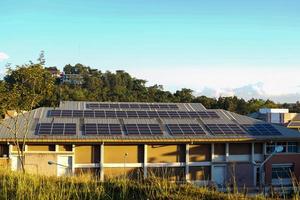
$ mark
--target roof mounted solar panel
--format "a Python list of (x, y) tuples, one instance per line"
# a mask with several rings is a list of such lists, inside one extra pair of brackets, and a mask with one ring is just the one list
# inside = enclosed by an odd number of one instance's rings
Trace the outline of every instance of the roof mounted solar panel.
[(164, 104), (146, 103), (106, 103), (86, 103), (86, 108), (89, 109), (143, 109), (147, 110), (151, 109), (160, 110), (177, 110), (179, 109), (177, 105), (175, 104)]
[(243, 124), (244, 129), (251, 135), (258, 136), (272, 136), (281, 135), (281, 133), (275, 128), (270, 124), (268, 124), (264, 123), (266, 124)]
[(51, 110), (47, 113), (49, 117), (72, 117), (83, 118), (81, 117), (90, 118), (219, 118), (219, 117), (215, 112), (197, 111), (162, 111), (164, 110), (156, 111), (145, 110), (131, 111), (126, 111), (104, 110)]
[(203, 128), (198, 124), (166, 124), (167, 127), (170, 133), (170, 134), (175, 135), (192, 135), (205, 134), (205, 132)]
[(38, 123), (36, 127), (36, 133), (39, 135), (76, 135), (76, 124), (74, 123)]
[(89, 135), (122, 135), (122, 131), (121, 126), (120, 124), (101, 124), (91, 123), (87, 123), (83, 125), (84, 129), (84, 134)]
[(162, 134), (162, 131), (159, 125), (160, 124), (124, 124), (126, 132), (129, 135), (158, 135)]
[(236, 124), (205, 124), (208, 129), (212, 134), (221, 135), (244, 135), (246, 132)]

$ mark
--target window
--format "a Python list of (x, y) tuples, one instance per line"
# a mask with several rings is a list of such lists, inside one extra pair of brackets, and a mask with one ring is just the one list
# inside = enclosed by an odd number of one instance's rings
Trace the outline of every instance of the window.
[(274, 152), (276, 146), (283, 146), (283, 151), (280, 153), (287, 153), (285, 152), (292, 153), (298, 153), (298, 143), (296, 142), (275, 142), (273, 143), (267, 143), (266, 148), (267, 155), (268, 154), (270, 154)]
[(278, 142), (277, 141), (276, 146), (282, 146), (283, 147), (283, 151), (279, 153), (283, 153), (286, 152), (286, 147), (287, 143), (285, 142)]
[(287, 179), (291, 178), (291, 175), (294, 171), (294, 166), (290, 164), (286, 164), (288, 165), (272, 165), (272, 179)]
[(287, 144), (288, 152), (297, 153), (298, 151), (298, 146), (297, 142), (288, 142)]

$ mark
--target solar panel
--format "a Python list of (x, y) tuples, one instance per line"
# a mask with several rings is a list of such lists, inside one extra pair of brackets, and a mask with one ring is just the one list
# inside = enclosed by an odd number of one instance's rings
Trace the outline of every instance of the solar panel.
[(162, 131), (159, 125), (160, 124), (125, 124), (125, 128), (128, 135), (158, 135), (162, 134)]
[(145, 104), (137, 103), (134, 104), (130, 103), (87, 103), (86, 106), (87, 109), (146, 109), (144, 110), (154, 109), (173, 110), (177, 110), (178, 108), (179, 107), (175, 104), (151, 104), (143, 103)]
[(243, 126), (247, 132), (251, 135), (258, 136), (268, 136), (277, 135), (281, 135), (281, 133), (275, 128), (270, 124), (243, 124)]
[(40, 135), (76, 135), (76, 124), (74, 123), (38, 123), (36, 129), (36, 133)]
[(206, 126), (212, 134), (221, 135), (219, 134), (224, 135), (222, 134), (229, 135), (236, 134), (240, 135), (245, 134), (245, 131), (242, 129), (236, 124), (206, 124)]
[(97, 118), (219, 118), (219, 116), (213, 111), (149, 111), (141, 111), (143, 110), (135, 111), (127, 111), (99, 110), (50, 110), (48, 116), (53, 117), (74, 117)]
[(91, 123), (87, 123), (83, 125), (84, 129), (84, 133), (87, 135), (121, 135), (122, 133), (121, 125), (119, 124), (101, 124)]
[(170, 133), (174, 135), (190, 135), (201, 134), (205, 134), (205, 132), (203, 128), (198, 124), (167, 124), (167, 127)]

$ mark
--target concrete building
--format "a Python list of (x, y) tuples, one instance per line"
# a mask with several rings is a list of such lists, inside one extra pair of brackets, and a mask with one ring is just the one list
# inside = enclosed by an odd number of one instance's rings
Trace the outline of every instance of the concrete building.
[(291, 113), (290, 114), (289, 109), (274, 108), (263, 108), (258, 110), (260, 111), (256, 113), (253, 113), (249, 116), (251, 117), (265, 121), (269, 123), (277, 124), (280, 125), (285, 126), (288, 128), (293, 129), (299, 132), (300, 130), (300, 113)]
[[(5, 119), (6, 126), (0, 126), (0, 165), (15, 170), (21, 169), (18, 156), (9, 127), (18, 129), (19, 137), (26, 133), (26, 121), (29, 120), (29, 129), (25, 151), (25, 167), (28, 172), (56, 176), (84, 173), (92, 173), (97, 175), (103, 180), (110, 177), (127, 176), (133, 178), (144, 177), (155, 175), (177, 181), (187, 181), (199, 184), (215, 184), (222, 187), (235, 183), (239, 186), (256, 187), (261, 176), (265, 185), (291, 185), (291, 172), (298, 180), (300, 176), (300, 134), (296, 131), (284, 127), (271, 124), (224, 110), (209, 110), (198, 103), (117, 103), (95, 102), (62, 102), (58, 108), (43, 107), (39, 108), (13, 119)], [(278, 145), (283, 146), (283, 151), (274, 155), (263, 167), (264, 173), (260, 173), (259, 168), (262, 162), (271, 154)]]

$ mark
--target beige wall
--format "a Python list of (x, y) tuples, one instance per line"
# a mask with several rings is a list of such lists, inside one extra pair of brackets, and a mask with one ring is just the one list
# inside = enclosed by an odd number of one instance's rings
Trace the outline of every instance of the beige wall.
[(100, 146), (98, 145), (76, 145), (75, 148), (75, 164), (84, 164), (95, 163), (99, 163), (100, 161)]
[(185, 162), (185, 145), (147, 145), (148, 161), (150, 163), (160, 163), (179, 162)]
[(232, 155), (246, 155), (251, 154), (251, 144), (249, 143), (238, 143), (232, 144), (233, 143), (229, 144), (229, 154)]
[(27, 151), (55, 151), (55, 145), (44, 145), (30, 144), (31, 145), (27, 145)]
[(10, 166), (10, 164), (9, 166), (10, 162), (8, 158), (0, 158), (0, 168), (3, 169), (9, 168)]
[(240, 187), (248, 186), (247, 187), (253, 186), (253, 179), (254, 181), (253, 174), (253, 165), (248, 163), (230, 163), (232, 164), (228, 164), (227, 169), (228, 173), (227, 174), (228, 181), (227, 183), (232, 186), (236, 185)]
[(263, 143), (255, 143), (254, 146), (254, 153), (257, 154), (263, 154)]
[(44, 154), (46, 153), (41, 154), (33, 153), (35, 154), (26, 153), (25, 158), (25, 168), (26, 172), (36, 174), (50, 176), (56, 176), (57, 172), (57, 166), (55, 165), (48, 165), (48, 161), (57, 161), (57, 156), (54, 154), (53, 153), (49, 154)]
[[(143, 146), (135, 145), (104, 145), (104, 163), (125, 163), (123, 162), (130, 163), (139, 163), (143, 162)], [(126, 158), (125, 155), (125, 154), (127, 154)]]
[(150, 167), (152, 168), (148, 168), (148, 177), (155, 176), (159, 178), (166, 179), (172, 181), (180, 181), (185, 180), (185, 168), (183, 167)]
[(211, 145), (209, 144), (200, 144), (198, 145), (190, 145), (189, 148), (189, 161), (192, 162), (210, 161), (211, 159)]
[(217, 155), (225, 155), (225, 144), (223, 143), (215, 143), (214, 146), (214, 154)]
[(143, 177), (142, 169), (140, 168), (129, 168), (125, 167), (127, 168), (104, 168), (104, 177), (105, 179), (118, 178), (123, 178), (125, 176), (131, 179), (136, 179), (143, 178), (142, 175)]
[(194, 181), (197, 180), (210, 180), (211, 174), (211, 167), (209, 166), (199, 166), (195, 167), (189, 167), (189, 176), (190, 180)]

